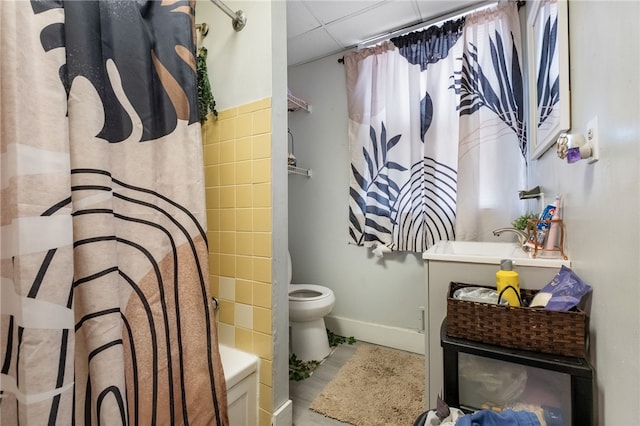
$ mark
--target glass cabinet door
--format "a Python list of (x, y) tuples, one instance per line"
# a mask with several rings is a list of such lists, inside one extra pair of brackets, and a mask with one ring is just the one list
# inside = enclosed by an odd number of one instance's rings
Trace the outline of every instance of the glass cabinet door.
[(507, 409), (521, 410), (533, 412), (549, 426), (564, 425), (571, 425), (571, 376), (565, 373), (533, 367), (465, 353), (458, 353), (458, 370), (459, 402), (461, 407), (472, 410), (485, 409), (492, 409), (496, 411)]

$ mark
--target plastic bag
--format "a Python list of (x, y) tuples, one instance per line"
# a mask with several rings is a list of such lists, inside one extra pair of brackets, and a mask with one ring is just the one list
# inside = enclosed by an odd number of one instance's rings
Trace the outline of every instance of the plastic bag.
[(583, 281), (569, 268), (563, 265), (557, 275), (543, 288), (538, 292), (532, 301), (530, 307), (543, 307), (546, 309), (556, 311), (568, 311), (579, 304), (583, 296), (587, 294), (591, 291), (591, 287)]
[[(486, 303), (497, 304), (499, 295), (497, 291), (493, 289), (481, 287), (465, 287), (456, 290), (453, 295), (454, 299), (477, 302)], [(508, 301), (503, 298), (501, 302), (502, 305), (507, 305)]]

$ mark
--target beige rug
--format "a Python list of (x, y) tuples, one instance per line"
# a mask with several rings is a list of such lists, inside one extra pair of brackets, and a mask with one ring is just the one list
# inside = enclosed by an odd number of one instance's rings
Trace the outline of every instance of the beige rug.
[(394, 349), (361, 343), (349, 361), (340, 369), (338, 373), (310, 405), (310, 409), (326, 416), (357, 426), (411, 426), (419, 415), (425, 410), (424, 401), (425, 376), (424, 371), (424, 356)]

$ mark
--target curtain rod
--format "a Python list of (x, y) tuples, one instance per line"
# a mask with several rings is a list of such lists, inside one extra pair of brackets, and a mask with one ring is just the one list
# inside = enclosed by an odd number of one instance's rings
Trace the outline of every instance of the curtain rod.
[(358, 50), (367, 47), (374, 45), (397, 36), (403, 35), (445, 21), (458, 18), (471, 12), (477, 11), (491, 6), (497, 4), (510, 1), (517, 3), (518, 9), (526, 3), (522, 0), (483, 0), (471, 5), (466, 6), (407, 27), (402, 28), (388, 33), (379, 35), (359, 43), (355, 46)]
[[(401, 36), (420, 29), (465, 15), (471, 12), (486, 8), (490, 6), (508, 1), (516, 1), (518, 8), (522, 7), (526, 2), (523, 0), (484, 0), (469, 6), (463, 7), (447, 13), (438, 16), (425, 21), (390, 32), (373, 37), (352, 47), (358, 50), (377, 44), (383, 41), (388, 40), (397, 36)], [(338, 63), (344, 63), (344, 57), (338, 59)]]
[(232, 19), (232, 26), (236, 32), (241, 31), (245, 27), (247, 19), (245, 12), (241, 10), (234, 12), (225, 4), (220, 0), (209, 0), (219, 8)]
[(202, 37), (204, 38), (208, 33), (208, 25), (205, 23), (201, 23), (195, 25), (196, 30), (200, 32)]
[(415, 24), (384, 34), (379, 35), (359, 43), (355, 47), (359, 50), (371, 46), (390, 39), (394, 37), (406, 34), (444, 21), (449, 20), (479, 9), (498, 3), (498, 0), (483, 0), (485, 1), (480, 1), (470, 6), (466, 6)]

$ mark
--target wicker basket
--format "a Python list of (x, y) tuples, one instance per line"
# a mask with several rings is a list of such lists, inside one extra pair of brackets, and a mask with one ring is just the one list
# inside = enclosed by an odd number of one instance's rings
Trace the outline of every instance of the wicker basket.
[[(491, 287), (451, 282), (447, 301), (447, 313), (446, 330), (447, 336), (507, 347), (551, 354), (586, 358), (587, 317), (585, 312), (577, 309), (566, 312), (552, 311), (540, 308), (514, 307), (453, 299), (453, 293), (458, 289), (464, 287)], [(538, 291), (521, 289), (521, 295), (529, 302)]]

